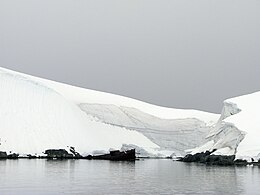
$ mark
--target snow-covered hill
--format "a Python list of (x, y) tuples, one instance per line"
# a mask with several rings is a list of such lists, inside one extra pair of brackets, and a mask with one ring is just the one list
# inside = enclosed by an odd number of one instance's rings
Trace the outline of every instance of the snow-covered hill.
[(236, 155), (236, 158), (241, 159), (246, 159), (250, 161), (252, 157), (257, 161), (260, 157), (260, 144), (259, 140), (260, 136), (260, 127), (258, 111), (260, 110), (260, 92), (242, 96), (226, 100), (224, 103), (224, 105), (221, 116), (216, 126), (212, 130), (207, 137), (208, 142), (201, 146), (192, 150), (192, 153), (203, 152), (201, 151), (217, 149), (215, 154), (228, 155)]
[(74, 146), (76, 150), (82, 154), (92, 153), (96, 151), (107, 151), (111, 148), (117, 149), (131, 147), (136, 147), (145, 155), (168, 155), (172, 153), (184, 154), (184, 150), (189, 148), (196, 147), (206, 142), (205, 138), (209, 131), (212, 131), (212, 126), (217, 122), (219, 115), (193, 110), (186, 110), (166, 108), (153, 105), (125, 97), (81, 88), (43, 79), (1, 68), (0, 69), (0, 151), (10, 151), (22, 154), (39, 154), (48, 149), (68, 148), (68, 146)]

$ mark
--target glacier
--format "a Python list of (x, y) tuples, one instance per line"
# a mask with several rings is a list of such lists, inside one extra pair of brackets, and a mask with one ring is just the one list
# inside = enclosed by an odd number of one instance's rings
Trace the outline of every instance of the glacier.
[(140, 156), (152, 157), (183, 156), (189, 153), (193, 154), (208, 151), (216, 151), (212, 154), (221, 155), (235, 155), (237, 159), (256, 160), (260, 159), (260, 145), (258, 140), (260, 136), (258, 116), (260, 92), (250, 94), (225, 100), (221, 115), (196, 110), (167, 108), (154, 105), (126, 97), (73, 86), (5, 69), (0, 67), (0, 150), (23, 155), (41, 155), (46, 149), (65, 149), (69, 151), (69, 147), (73, 147), (83, 155), (105, 153), (112, 149), (125, 149), (135, 148)]
[(194, 148), (190, 150), (186, 150), (186, 152), (190, 152), (193, 154), (200, 152), (210, 151), (217, 150), (212, 154), (221, 155), (235, 155), (237, 159), (243, 159), (249, 161), (258, 161), (260, 158), (260, 144), (259, 140), (260, 134), (260, 125), (258, 115), (258, 111), (260, 108), (259, 99), (260, 101), (260, 92), (257, 92), (250, 94), (225, 100), (221, 115), (219, 120), (206, 137), (207, 141), (206, 143), (198, 147)]
[(208, 136), (210, 132), (214, 134), (220, 115), (196, 110), (167, 108), (149, 104), (141, 101), (117, 95), (86, 89), (40, 78), (6, 69), (0, 67), (0, 151), (5, 151), (18, 153), (22, 155), (32, 154), (33, 155), (41, 155), (46, 149), (67, 149), (72, 146), (83, 155), (106, 152), (112, 149), (119, 149), (136, 148), (141, 156), (167, 156), (171, 155), (182, 156), (186, 154), (185, 151), (191, 148), (197, 148), (208, 143)]

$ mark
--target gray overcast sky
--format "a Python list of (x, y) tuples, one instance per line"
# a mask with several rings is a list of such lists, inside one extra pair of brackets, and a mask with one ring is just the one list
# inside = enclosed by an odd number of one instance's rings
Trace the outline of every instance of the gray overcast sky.
[(215, 112), (220, 112), (222, 107), (222, 101), (227, 98), (260, 90), (260, 0), (114, 0), (0, 0), (0, 66), (58, 81), (93, 89), (124, 95), (159, 105), (180, 108), (192, 108)]

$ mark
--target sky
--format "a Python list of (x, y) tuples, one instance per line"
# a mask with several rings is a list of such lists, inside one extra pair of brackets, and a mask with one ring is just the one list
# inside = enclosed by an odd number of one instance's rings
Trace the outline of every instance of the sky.
[(0, 0), (0, 66), (25, 73), (86, 88), (123, 95), (158, 105), (177, 108), (190, 108), (219, 113), (221, 112), (223, 100), (260, 90), (260, 0), (98, 0)]

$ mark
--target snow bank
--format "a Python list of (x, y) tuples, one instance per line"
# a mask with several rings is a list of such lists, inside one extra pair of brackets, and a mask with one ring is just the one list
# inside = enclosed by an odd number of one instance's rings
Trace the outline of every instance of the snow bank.
[(56, 148), (66, 148), (73, 145), (80, 154), (87, 154), (97, 150), (102, 151), (107, 151), (111, 148), (118, 149), (125, 145), (134, 145), (144, 150), (150, 154), (154, 154), (174, 152), (183, 153), (185, 149), (197, 146), (206, 142), (205, 138), (208, 132), (212, 130), (212, 124), (216, 123), (219, 117), (218, 115), (200, 111), (175, 109), (160, 107), (125, 97), (81, 88), (68, 85), (35, 77), (1, 68), (0, 70), (0, 151), (10, 151), (22, 154), (39, 154), (47, 149)]
[(207, 138), (208, 142), (201, 146), (191, 150), (193, 154), (194, 153), (210, 150), (217, 149), (215, 154), (226, 155), (236, 155), (236, 158), (241, 159), (246, 159), (248, 160), (252, 158), (259, 159), (260, 155), (260, 144), (259, 140), (260, 136), (260, 126), (258, 112), (260, 109), (260, 92), (242, 96), (226, 100), (224, 103), (224, 105), (221, 116), (217, 124), (208, 135)]

